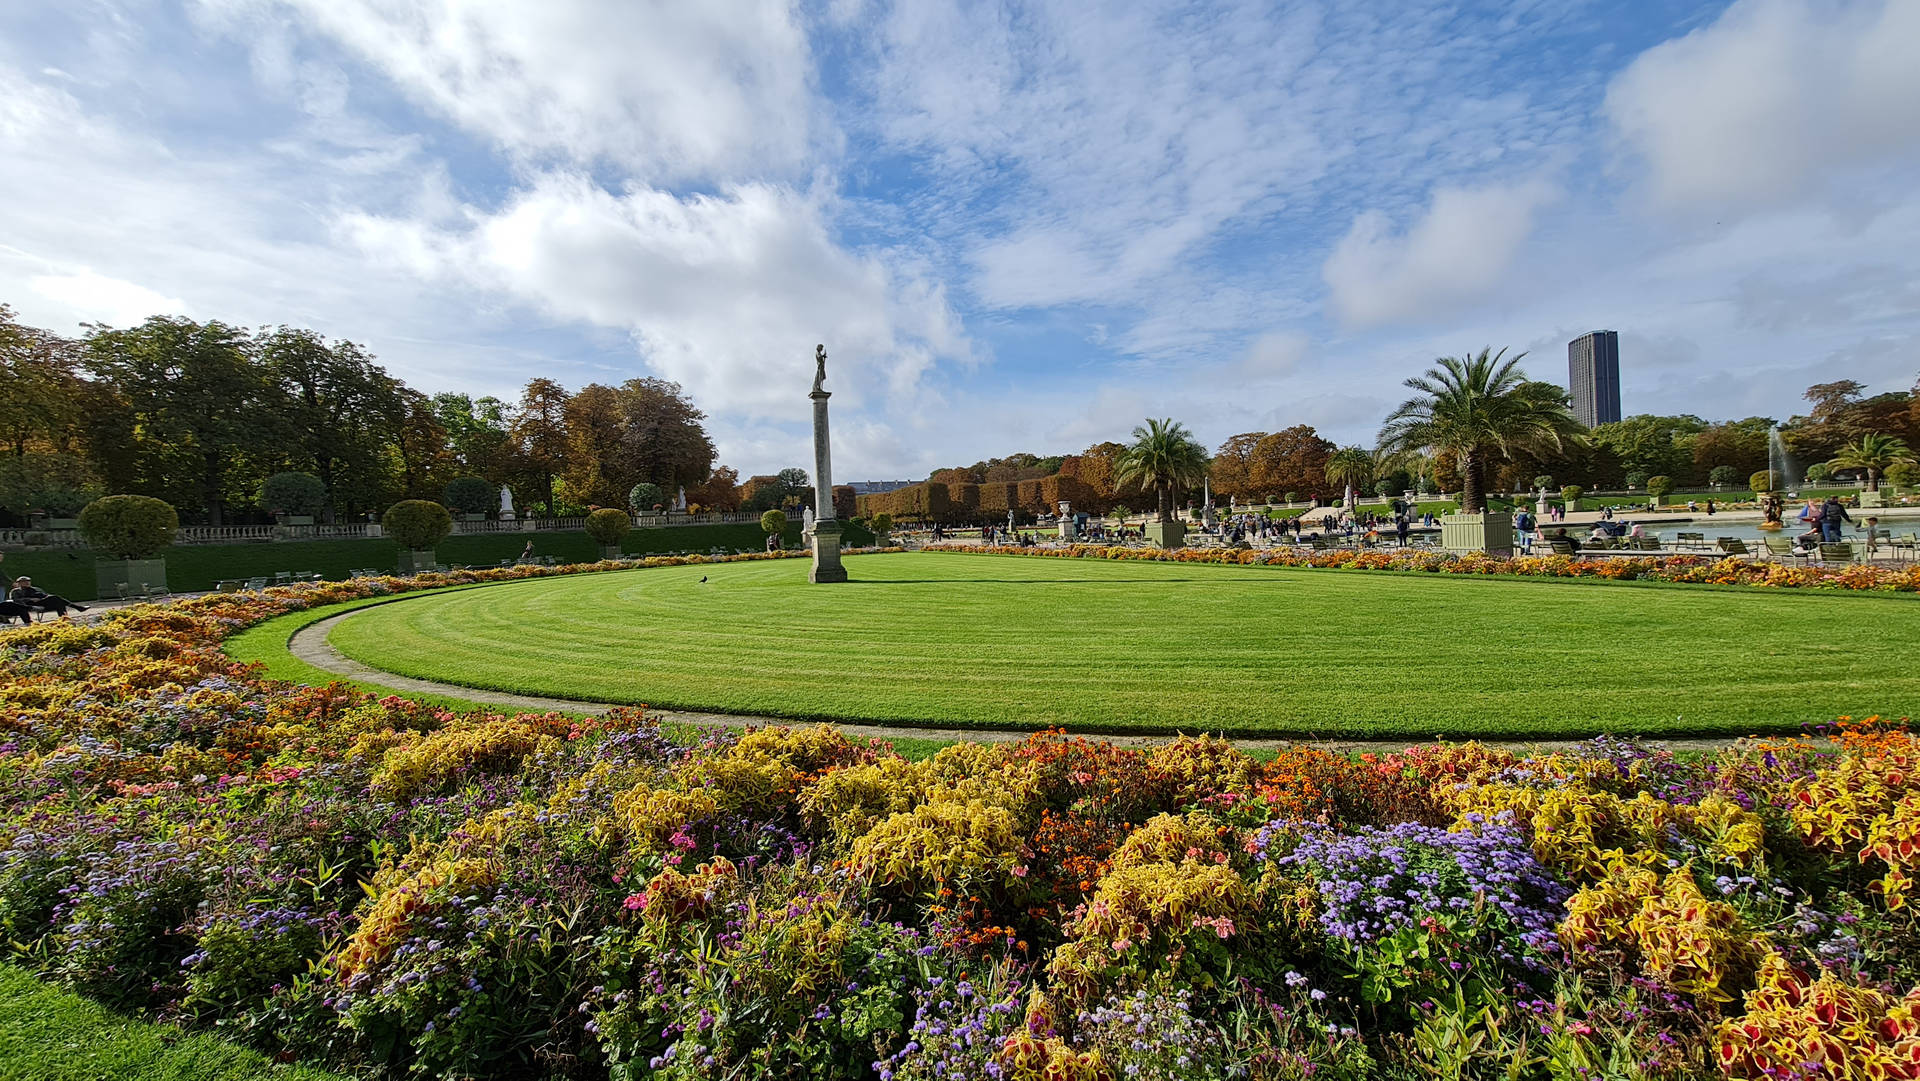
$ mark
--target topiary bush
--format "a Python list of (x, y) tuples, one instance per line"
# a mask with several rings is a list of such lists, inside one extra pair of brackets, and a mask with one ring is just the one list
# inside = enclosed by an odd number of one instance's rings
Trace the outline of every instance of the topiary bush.
[(273, 474), (262, 483), (259, 495), (260, 505), (271, 513), (310, 516), (319, 514), (326, 505), (327, 493), (324, 483), (316, 476), (305, 472), (290, 471)]
[(1709, 483), (1717, 487), (1722, 488), (1730, 486), (1737, 482), (1737, 471), (1732, 465), (1720, 465), (1712, 468), (1709, 472)]
[(423, 500), (406, 500), (397, 503), (388, 509), (382, 520), (383, 530), (404, 548), (415, 551), (429, 550), (452, 532), (451, 512), (441, 504)]
[(486, 514), (495, 504), (497, 493), (493, 486), (483, 478), (468, 476), (456, 478), (448, 483), (443, 492), (446, 507), (463, 514)]
[(1533, 478), (1533, 484), (1536, 489), (1546, 489), (1551, 490), (1554, 486), (1554, 478), (1549, 475), (1539, 475)]
[(1774, 490), (1774, 473), (1770, 470), (1761, 470), (1752, 474), (1749, 479), (1750, 490), (1757, 494), (1765, 493)]
[(873, 516), (869, 524), (872, 532), (878, 537), (884, 537), (891, 532), (894, 524), (892, 516), (883, 512)]
[(1567, 485), (1562, 487), (1561, 494), (1567, 510), (1571, 512), (1578, 509), (1578, 502), (1585, 490), (1579, 485)]
[(148, 558), (172, 543), (179, 524), (175, 509), (163, 500), (144, 496), (116, 495), (101, 498), (89, 503), (80, 513), (80, 530), (92, 546), (120, 560), (138, 560)]
[(1646, 479), (1646, 489), (1655, 503), (1659, 503), (1675, 489), (1675, 483), (1671, 477), (1666, 475), (1656, 475)]
[(590, 513), (585, 519), (585, 530), (595, 541), (604, 546), (618, 545), (631, 528), (631, 519), (625, 512), (615, 508), (601, 508)]
[(628, 504), (637, 513), (650, 511), (655, 506), (665, 506), (666, 498), (663, 489), (658, 485), (648, 482), (641, 482), (634, 485), (628, 494)]
[(783, 534), (788, 524), (788, 519), (785, 513), (777, 509), (770, 509), (763, 513), (760, 520), (760, 524), (763, 531), (771, 535), (778, 535)]

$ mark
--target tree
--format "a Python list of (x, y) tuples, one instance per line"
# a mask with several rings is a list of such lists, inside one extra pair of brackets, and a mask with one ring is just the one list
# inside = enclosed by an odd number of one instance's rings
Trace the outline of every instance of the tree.
[(1891, 483), (1903, 489), (1910, 489), (1920, 485), (1920, 465), (1912, 462), (1900, 462), (1888, 466), (1885, 472), (1886, 479)]
[(629, 506), (637, 513), (647, 513), (657, 506), (664, 507), (665, 494), (659, 485), (648, 482), (641, 482), (630, 488), (627, 499)]
[(331, 503), (304, 513), (321, 514), (336, 508), (347, 511), (378, 505), (388, 486), (390, 433), (382, 428), (382, 418), (393, 411), (386, 399), (398, 388), (359, 346), (351, 342), (331, 343), (313, 331), (282, 327), (257, 339), (254, 348), (264, 376), (272, 390), (269, 402), (285, 463), (318, 476)]
[(495, 505), (496, 488), (484, 478), (472, 476), (462, 476), (454, 479), (447, 484), (443, 493), (444, 506), (465, 515), (484, 515)]
[(391, 442), (391, 454), (398, 466), (398, 494), (406, 499), (421, 499), (434, 491), (451, 462), (446, 435), (433, 410), (431, 400), (421, 392), (402, 386), (396, 381), (390, 381), (391, 398), (385, 418)]
[(1255, 493), (1266, 496), (1289, 491), (1317, 497), (1325, 494), (1327, 486), (1325, 467), (1335, 448), (1334, 444), (1320, 437), (1312, 426), (1297, 425), (1269, 435), (1256, 444), (1250, 467), (1250, 482)]
[(1869, 433), (1843, 448), (1827, 465), (1833, 469), (1864, 470), (1869, 490), (1877, 491), (1879, 476), (1892, 466), (1898, 464), (1910, 464), (1914, 462), (1913, 454), (1905, 442), (1889, 435)]
[(68, 517), (100, 495), (101, 484), (86, 461), (78, 456), (44, 451), (30, 451), (24, 454), (0, 456), (0, 508), (23, 517), (33, 510), (42, 510), (55, 517)]
[(307, 516), (317, 515), (327, 504), (327, 491), (321, 478), (309, 473), (289, 471), (274, 474), (263, 482), (259, 495), (259, 505), (271, 513)]
[(1156, 492), (1158, 521), (1164, 525), (1172, 523), (1174, 502), (1178, 488), (1196, 486), (1205, 478), (1208, 463), (1205, 451), (1183, 425), (1170, 419), (1149, 419), (1146, 424), (1135, 429), (1132, 443), (1120, 460), (1115, 473), (1116, 480), (1122, 487), (1131, 486), (1143, 491), (1151, 488)]
[(567, 406), (570, 396), (562, 385), (550, 378), (535, 378), (526, 383), (508, 431), (515, 444), (520, 462), (539, 495), (544, 513), (554, 515), (554, 483), (566, 467), (568, 451)]
[[(232, 476), (242, 460), (271, 460), (283, 438), (276, 416), (266, 407), (270, 385), (248, 355), (251, 344), (244, 332), (217, 322), (203, 323), (157, 315), (131, 330), (92, 327), (87, 337), (86, 366), (96, 378), (109, 381), (124, 401), (137, 488), (177, 503), (201, 507), (209, 525), (223, 525)], [(258, 475), (244, 490), (243, 499), (258, 484)]]
[(778, 509), (768, 509), (761, 515), (760, 524), (762, 531), (770, 535), (782, 535), (788, 524), (787, 514)]
[(1372, 455), (1360, 447), (1348, 447), (1335, 452), (1326, 462), (1325, 473), (1328, 483), (1335, 488), (1351, 487), (1356, 491), (1364, 490), (1373, 473), (1374, 463)]
[(1589, 433), (1590, 440), (1597, 446), (1610, 451), (1626, 474), (1685, 476), (1694, 472), (1693, 439), (1707, 426), (1700, 418), (1689, 416), (1657, 416), (1644, 414), (1625, 418), (1621, 421), (1596, 426)]
[(809, 474), (803, 469), (795, 467), (789, 467), (780, 471), (777, 475), (778, 482), (788, 495), (797, 494), (810, 486)]
[(1231, 436), (1219, 447), (1212, 459), (1210, 470), (1212, 491), (1218, 496), (1247, 498), (1253, 493), (1252, 466), (1254, 452), (1259, 444), (1269, 433), (1253, 432)]
[(1508, 360), (1488, 349), (1467, 358), (1443, 357), (1424, 375), (1405, 382), (1419, 394), (1390, 413), (1378, 441), (1388, 453), (1416, 450), (1451, 451), (1460, 458), (1463, 513), (1484, 513), (1486, 473), (1495, 461), (1518, 451), (1556, 450), (1580, 438), (1578, 425), (1567, 408), (1560, 389), (1529, 382), (1516, 366), (1525, 353)]
[(707, 510), (720, 511), (733, 511), (739, 508), (741, 501), (738, 471), (724, 465), (717, 465), (703, 484), (688, 492), (689, 503), (697, 503)]
[(1656, 475), (1648, 478), (1646, 486), (1652, 501), (1657, 505), (1675, 490), (1675, 482), (1671, 477), (1663, 475)]
[(446, 433), (447, 447), (457, 464), (469, 474), (485, 480), (494, 487), (504, 484), (514, 470), (514, 444), (508, 432), (509, 424), (504, 403), (490, 395), (475, 399), (464, 393), (443, 392), (432, 396), (434, 414)]
[(578, 503), (612, 504), (631, 485), (615, 487), (613, 473), (621, 437), (622, 407), (619, 394), (614, 388), (599, 384), (589, 384), (573, 394), (564, 407), (568, 449), (563, 477), (570, 498)]
[(706, 480), (710, 474), (716, 452), (702, 425), (704, 414), (692, 405), (679, 384), (659, 379), (631, 379), (619, 388), (619, 425), (617, 449), (606, 475), (622, 493), (638, 482), (652, 482), (670, 493)]
[(1740, 474), (1738, 470), (1732, 465), (1723, 464), (1712, 467), (1708, 474), (1710, 484), (1718, 488), (1725, 488), (1737, 482)]
[(0, 440), (16, 459), (35, 449), (65, 455), (76, 452), (85, 428), (82, 421), (87, 405), (86, 385), (78, 376), (79, 344), (56, 334), (16, 323), (9, 308), (0, 304)]

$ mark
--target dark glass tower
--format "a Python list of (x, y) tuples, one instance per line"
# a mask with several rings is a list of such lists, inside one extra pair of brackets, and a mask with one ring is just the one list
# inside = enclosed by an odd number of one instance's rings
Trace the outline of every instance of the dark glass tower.
[(1595, 331), (1569, 342), (1569, 388), (1571, 392), (1574, 416), (1587, 427), (1620, 421), (1619, 364), (1617, 332), (1613, 331)]

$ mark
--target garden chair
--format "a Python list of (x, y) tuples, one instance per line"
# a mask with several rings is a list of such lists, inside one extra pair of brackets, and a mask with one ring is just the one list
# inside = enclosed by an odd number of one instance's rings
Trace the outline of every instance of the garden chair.
[(1633, 551), (1655, 552), (1661, 551), (1661, 545), (1657, 533), (1634, 538), (1631, 538)]
[(263, 590), (268, 588), (269, 582), (268, 578), (261, 576), (251, 578), (247, 581), (246, 588), (254, 591)]
[(1683, 549), (1705, 549), (1707, 546), (1704, 533), (1694, 532), (1679, 532), (1676, 536), (1676, 548)]
[(126, 582), (119, 582), (114, 585), (113, 590), (116, 599), (123, 600), (132, 599), (134, 595), (130, 583)]
[(1819, 558), (1822, 563), (1835, 562), (1852, 563), (1855, 558), (1854, 548), (1851, 542), (1837, 542), (1833, 543), (1822, 543), (1819, 547)]
[(171, 592), (164, 582), (156, 584), (141, 583), (141, 594), (143, 598), (151, 599), (171, 596)]
[(1741, 538), (1727, 537), (1718, 537), (1716, 543), (1720, 552), (1728, 556), (1748, 556), (1753, 554)]
[(1574, 557), (1578, 554), (1571, 540), (1566, 538), (1548, 538), (1547, 544), (1554, 555), (1561, 556)]
[(1791, 562), (1809, 559), (1806, 552), (1800, 550), (1790, 538), (1768, 536), (1762, 542), (1768, 554), (1776, 560), (1783, 560)]
[(1920, 537), (1913, 533), (1909, 533), (1897, 538), (1890, 538), (1886, 543), (1895, 560), (1903, 557), (1908, 560), (1913, 560), (1920, 557)]

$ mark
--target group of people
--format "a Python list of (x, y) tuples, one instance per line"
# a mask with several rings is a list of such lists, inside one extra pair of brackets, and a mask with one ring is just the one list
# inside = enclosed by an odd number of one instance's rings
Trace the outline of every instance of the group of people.
[[(1821, 543), (1837, 543), (1843, 540), (1844, 524), (1853, 521), (1844, 504), (1836, 496), (1829, 496), (1824, 502), (1808, 499), (1798, 515), (1798, 520), (1809, 528), (1796, 538), (1796, 547), (1804, 550), (1817, 548)], [(1877, 533), (1877, 517), (1869, 520)], [(1869, 544), (1877, 537), (1869, 537)]]
[(89, 606), (70, 601), (58, 595), (48, 593), (34, 586), (29, 576), (22, 576), (13, 581), (6, 601), (0, 607), (0, 624), (9, 623), (17, 617), (23, 625), (32, 624), (35, 612), (52, 612), (62, 619), (69, 618), (70, 611), (86, 611)]

